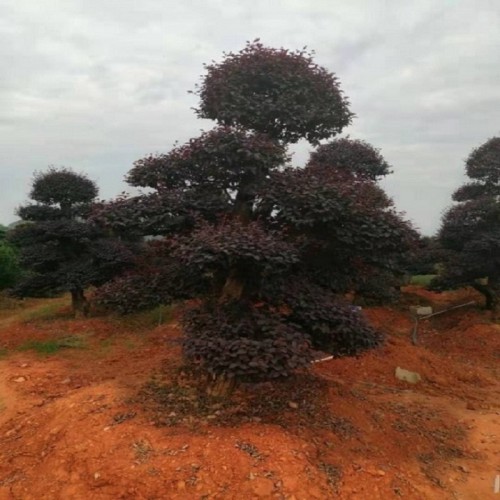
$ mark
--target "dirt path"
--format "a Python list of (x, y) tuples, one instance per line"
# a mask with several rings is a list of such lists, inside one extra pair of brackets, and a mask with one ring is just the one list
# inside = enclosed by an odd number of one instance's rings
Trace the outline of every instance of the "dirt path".
[(10, 375), (5, 362), (0, 361), (0, 426), (7, 420), (12, 417), (15, 413), (17, 400), (15, 391), (10, 389), (8, 382), (8, 378)]

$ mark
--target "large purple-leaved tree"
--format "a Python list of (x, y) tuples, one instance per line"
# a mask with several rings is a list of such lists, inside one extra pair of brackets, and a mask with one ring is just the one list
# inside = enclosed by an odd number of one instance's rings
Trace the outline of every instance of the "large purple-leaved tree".
[[(381, 337), (355, 308), (338, 298), (359, 285), (369, 273), (397, 274), (399, 255), (411, 242), (413, 230), (394, 209), (390, 200), (373, 179), (388, 173), (388, 166), (378, 151), (365, 142), (347, 140), (340, 145), (350, 162), (316, 161), (314, 154), (306, 168), (290, 168), (286, 145), (304, 138), (313, 144), (336, 135), (349, 124), (353, 115), (334, 75), (314, 63), (310, 53), (267, 48), (255, 41), (239, 53), (226, 54), (222, 62), (209, 65), (198, 91), (201, 100), (198, 115), (218, 121), (218, 126), (167, 153), (138, 160), (126, 178), (132, 186), (148, 188), (147, 194), (106, 203), (95, 209), (93, 219), (117, 234), (160, 236), (144, 250), (143, 265), (102, 288), (95, 297), (99, 302), (126, 312), (149, 304), (137, 298), (150, 297), (149, 306), (184, 298), (200, 298), (184, 316), (184, 354), (188, 360), (210, 375), (209, 393), (223, 395), (238, 381), (270, 379), (283, 376), (309, 364), (314, 348), (338, 355), (355, 355), (380, 343)], [(353, 164), (361, 156), (365, 161), (356, 168)]]

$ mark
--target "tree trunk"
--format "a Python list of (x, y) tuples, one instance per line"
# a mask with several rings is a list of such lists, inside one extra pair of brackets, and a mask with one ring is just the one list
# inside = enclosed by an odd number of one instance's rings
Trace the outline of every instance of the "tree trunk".
[(234, 204), (233, 213), (242, 223), (247, 224), (251, 221), (252, 217), (253, 205), (255, 198), (254, 183), (255, 185), (256, 180), (254, 175), (250, 174), (246, 178), (242, 180), (237, 193)]
[(75, 318), (88, 316), (89, 312), (89, 305), (88, 301), (85, 296), (82, 288), (71, 289), (72, 302), (72, 306)]
[(498, 277), (492, 277), (490, 276), (488, 280), (488, 285), (491, 291), (492, 298), (491, 301), (492, 320), (497, 321), (500, 317), (500, 283)]
[[(250, 224), (252, 212), (252, 207), (255, 197), (252, 191), (253, 176), (245, 181), (247, 183), (242, 183), (236, 196), (233, 212), (235, 218), (245, 225)], [(227, 302), (240, 300), (243, 296), (246, 285), (245, 281), (242, 277), (240, 272), (234, 265), (230, 265), (229, 274), (223, 286), (218, 300), (219, 304)]]
[(498, 288), (493, 286), (488, 283), (488, 286), (477, 282), (473, 284), (473, 287), (485, 297), (485, 305), (486, 309), (492, 311), (492, 319), (495, 320), (499, 319), (500, 315), (500, 303), (499, 299)]
[(61, 212), (62, 211), (64, 215), (64, 216), (68, 218), (72, 218), (72, 203), (70, 202), (64, 201), (60, 203)]
[[(230, 263), (229, 272), (221, 289), (220, 294), (217, 300), (219, 304), (223, 304), (227, 302), (240, 301), (245, 295), (248, 285), (240, 270), (234, 263)], [(233, 216), (244, 225), (249, 224), (252, 219), (252, 208), (255, 198), (255, 194), (253, 193), (254, 175), (251, 175), (242, 182), (237, 193), (233, 210)], [(233, 378), (229, 378), (224, 374), (209, 377), (208, 383), (206, 389), (206, 394), (211, 397), (220, 398), (228, 398), (236, 386), (236, 380)]]
[(221, 398), (227, 398), (233, 391), (236, 386), (236, 382), (234, 378), (228, 378), (223, 375), (219, 375), (217, 376), (213, 376), (209, 381), (206, 390), (207, 395), (212, 397)]
[(232, 267), (222, 289), (219, 299), (220, 304), (231, 301), (236, 300), (240, 300), (242, 296), (244, 288), (243, 280), (239, 277), (236, 269)]

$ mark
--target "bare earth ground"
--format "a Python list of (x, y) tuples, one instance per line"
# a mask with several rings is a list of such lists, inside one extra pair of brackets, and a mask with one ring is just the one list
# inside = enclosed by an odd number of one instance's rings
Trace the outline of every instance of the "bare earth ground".
[[(404, 308), (368, 308), (367, 316), (388, 335), (385, 347), (358, 358), (326, 361), (289, 381), (238, 389), (230, 404), (206, 400), (197, 393), (191, 376), (181, 368), (179, 340), (182, 336), (175, 317), (159, 327), (150, 314), (127, 318), (97, 317), (86, 320), (71, 320), (60, 299), (49, 301), (28, 301), (21, 307), (0, 311), (0, 499), (240, 499), (269, 498), (299, 500), (336, 498), (345, 499), (494, 499), (493, 480), (500, 471), (500, 326), (489, 321), (486, 313), (476, 308), (461, 309), (421, 324), (418, 347), (410, 344), (411, 318)], [(438, 295), (410, 286), (405, 290), (408, 303), (432, 304), (438, 308), (466, 301), (472, 292), (464, 291)], [(36, 353), (33, 341), (50, 340), (65, 339), (67, 347), (50, 354)], [(415, 386), (395, 379), (396, 366), (419, 372), (423, 380)]]

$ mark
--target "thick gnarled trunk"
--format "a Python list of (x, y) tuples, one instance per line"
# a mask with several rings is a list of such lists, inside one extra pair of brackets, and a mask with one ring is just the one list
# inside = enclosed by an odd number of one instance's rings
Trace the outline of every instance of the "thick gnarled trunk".
[[(242, 182), (237, 193), (233, 210), (233, 217), (244, 225), (248, 225), (252, 218), (252, 206), (254, 202), (255, 196), (252, 188), (255, 181), (254, 175), (251, 175)], [(234, 264), (231, 264), (228, 276), (222, 288), (220, 296), (218, 300), (219, 304), (231, 301), (238, 301), (244, 296), (246, 286), (245, 279), (242, 277), (241, 272)]]
[(230, 396), (236, 386), (236, 380), (233, 378), (228, 378), (223, 375), (219, 375), (210, 377), (206, 389), (206, 394), (211, 397), (218, 398), (226, 398)]
[(73, 311), (75, 318), (84, 317), (88, 316), (90, 307), (89, 303), (84, 294), (84, 290), (80, 288), (76, 288), (71, 290), (72, 304)]
[[(214, 300), (220, 305), (230, 302), (236, 302), (245, 298), (248, 294), (249, 283), (244, 274), (235, 262), (229, 264), (229, 271), (223, 285), (220, 289), (219, 297)], [(252, 209), (255, 198), (253, 187), (256, 179), (254, 174), (249, 174), (247, 178), (242, 180), (236, 196), (232, 216), (244, 225), (248, 225), (252, 219)], [(229, 397), (237, 385), (237, 381), (233, 378), (229, 378), (222, 374), (215, 376), (210, 376), (206, 388), (206, 394), (211, 397), (220, 398), (225, 398)]]
[(232, 267), (222, 289), (219, 299), (219, 305), (227, 302), (240, 300), (242, 297), (244, 289), (244, 282), (238, 274), (238, 270)]
[(486, 309), (491, 311), (491, 316), (493, 320), (498, 320), (500, 317), (500, 298), (499, 287), (497, 282), (492, 280), (488, 280), (488, 284), (484, 284), (477, 282), (473, 283), (473, 287), (485, 297), (485, 305)]

